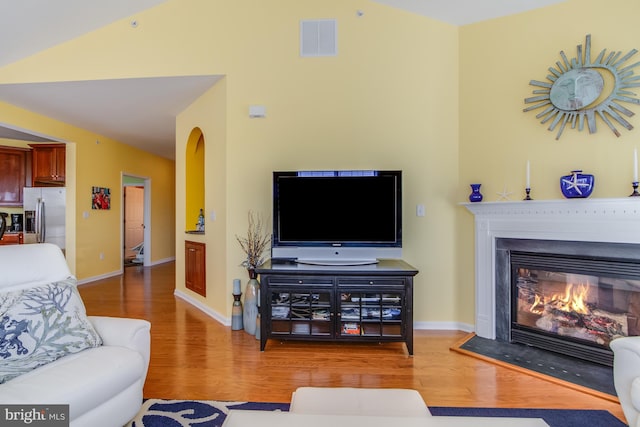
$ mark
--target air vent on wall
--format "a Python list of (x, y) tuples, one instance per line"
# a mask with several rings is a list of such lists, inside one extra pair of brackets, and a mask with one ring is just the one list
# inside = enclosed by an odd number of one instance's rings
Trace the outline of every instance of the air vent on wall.
[(321, 20), (302, 20), (300, 24), (300, 56), (333, 56), (337, 55), (337, 23), (335, 19), (323, 19)]

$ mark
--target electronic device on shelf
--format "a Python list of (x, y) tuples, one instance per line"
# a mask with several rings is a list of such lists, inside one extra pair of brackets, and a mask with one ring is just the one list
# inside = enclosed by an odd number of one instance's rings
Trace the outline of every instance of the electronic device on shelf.
[(273, 173), (273, 222), (272, 259), (295, 259), (298, 263), (343, 266), (375, 263), (382, 258), (402, 258), (402, 172), (395, 170), (341, 170), (337, 171), (278, 171)]

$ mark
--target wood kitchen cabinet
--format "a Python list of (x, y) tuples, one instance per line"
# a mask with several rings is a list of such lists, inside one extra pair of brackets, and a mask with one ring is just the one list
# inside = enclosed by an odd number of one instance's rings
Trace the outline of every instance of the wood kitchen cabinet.
[(185, 241), (185, 282), (186, 288), (206, 297), (206, 257), (205, 244), (191, 241)]
[(27, 182), (27, 170), (29, 153), (30, 149), (22, 148), (0, 146), (0, 206), (22, 206), (23, 202), (23, 187), (25, 187)]
[(34, 187), (51, 186), (64, 186), (66, 177), (65, 171), (66, 165), (66, 149), (65, 144), (29, 144), (32, 149), (32, 184)]

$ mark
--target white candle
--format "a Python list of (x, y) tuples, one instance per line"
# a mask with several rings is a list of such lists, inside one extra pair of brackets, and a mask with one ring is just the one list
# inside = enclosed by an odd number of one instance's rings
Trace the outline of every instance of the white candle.
[(638, 165), (637, 148), (634, 148), (634, 159), (633, 178), (633, 182), (638, 182)]
[(527, 160), (526, 167), (526, 188), (530, 188), (530, 162), (531, 161)]
[(233, 284), (233, 295), (239, 295), (241, 292), (241, 283), (240, 279), (234, 279)]

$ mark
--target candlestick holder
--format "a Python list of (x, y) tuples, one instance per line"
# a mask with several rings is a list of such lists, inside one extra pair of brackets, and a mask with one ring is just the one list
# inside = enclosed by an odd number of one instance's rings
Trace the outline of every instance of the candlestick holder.
[(633, 191), (631, 195), (628, 197), (635, 197), (640, 196), (640, 194), (638, 191), (638, 187), (639, 183), (637, 181), (633, 181), (635, 182), (632, 182)]
[(242, 292), (238, 294), (233, 294), (234, 300), (232, 310), (232, 319), (231, 330), (243, 330), (243, 309), (241, 299)]
[(526, 197), (522, 200), (533, 200), (530, 196), (531, 188), (527, 187), (526, 189), (525, 187)]

